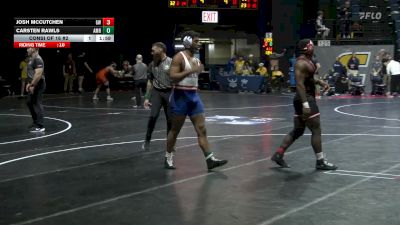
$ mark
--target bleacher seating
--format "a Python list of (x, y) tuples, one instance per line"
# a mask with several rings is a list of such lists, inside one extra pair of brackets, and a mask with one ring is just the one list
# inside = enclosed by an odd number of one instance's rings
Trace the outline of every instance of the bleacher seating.
[[(390, 26), (390, 21), (392, 21), (391, 14), (388, 10), (389, 7), (392, 11), (396, 9), (399, 10), (399, 7), (389, 3), (385, 0), (351, 0), (351, 10), (352, 14), (351, 21), (351, 38), (342, 39), (340, 33), (339, 27), (338, 30), (336, 40), (340, 42), (352, 42), (356, 41), (361, 42), (375, 42), (380, 41), (393, 42), (393, 27)], [(338, 21), (336, 26), (340, 26), (340, 18), (339, 14), (341, 6), (344, 4), (345, 0), (337, 0), (337, 9)], [(400, 30), (400, 20), (398, 24), (399, 32)], [(400, 15), (397, 17), (400, 19)]]
[(394, 26), (396, 38), (396, 45), (395, 58), (398, 58), (400, 54), (400, 7), (399, 5), (400, 1), (396, 0), (390, 0), (389, 3), (388, 9), (390, 9), (390, 15), (394, 23)]

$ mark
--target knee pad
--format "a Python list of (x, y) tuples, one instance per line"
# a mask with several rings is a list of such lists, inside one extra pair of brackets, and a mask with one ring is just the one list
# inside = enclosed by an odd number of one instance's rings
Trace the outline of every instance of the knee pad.
[(104, 88), (109, 88), (109, 82), (105, 82), (103, 85), (106, 87)]
[(295, 140), (302, 136), (304, 132), (305, 128), (296, 128), (290, 132), (291, 137), (292, 135), (293, 140)]

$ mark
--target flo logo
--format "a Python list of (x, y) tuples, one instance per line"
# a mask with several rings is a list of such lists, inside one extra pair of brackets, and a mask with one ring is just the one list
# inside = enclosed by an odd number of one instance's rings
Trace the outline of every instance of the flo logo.
[(360, 20), (380, 20), (382, 17), (382, 13), (380, 12), (361, 12), (359, 13), (360, 17)]
[[(368, 67), (370, 58), (371, 52), (355, 52), (356, 54), (356, 56), (359, 60), (359, 67)], [(343, 53), (338, 56), (339, 58), (339, 60), (342, 64), (347, 66), (348, 61), (349, 61), (352, 56), (353, 53), (351, 52), (347, 52)]]

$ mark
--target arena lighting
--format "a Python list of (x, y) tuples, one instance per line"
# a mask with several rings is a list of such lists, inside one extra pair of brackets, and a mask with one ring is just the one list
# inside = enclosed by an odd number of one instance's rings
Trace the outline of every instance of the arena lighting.
[[(207, 38), (199, 38), (199, 41), (212, 41), (215, 39)], [(173, 40), (177, 41), (181, 41), (181, 38), (179, 37), (177, 37)]]
[[(215, 40), (211, 38), (199, 38), (199, 42), (203, 44), (213, 44)], [(175, 38), (175, 41), (180, 42), (181, 40), (181, 38)]]
[(181, 44), (175, 44), (174, 48), (175, 47), (177, 49), (184, 49), (184, 46)]
[(214, 39), (208, 38), (199, 38), (199, 41), (204, 44), (213, 44), (214, 43)]

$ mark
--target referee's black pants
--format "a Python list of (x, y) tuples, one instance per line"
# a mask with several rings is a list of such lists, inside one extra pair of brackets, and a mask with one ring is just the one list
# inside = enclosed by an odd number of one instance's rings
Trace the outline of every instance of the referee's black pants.
[(150, 141), (155, 125), (160, 113), (161, 107), (163, 107), (165, 115), (167, 122), (167, 135), (171, 128), (171, 111), (169, 105), (169, 100), (171, 93), (171, 89), (157, 89), (153, 87), (152, 91), (151, 92), (151, 97), (150, 101), (152, 105), (151, 106), (151, 111), (150, 116), (148, 122), (146, 137), (146, 141)]
[(43, 112), (43, 106), (42, 104), (43, 94), (45, 90), (46, 86), (45, 80), (41, 79), (35, 88), (33, 93), (29, 93), (27, 97), (27, 105), (30, 111), (33, 121), (34, 124), (38, 127), (42, 128), (43, 126), (43, 117), (44, 119)]

